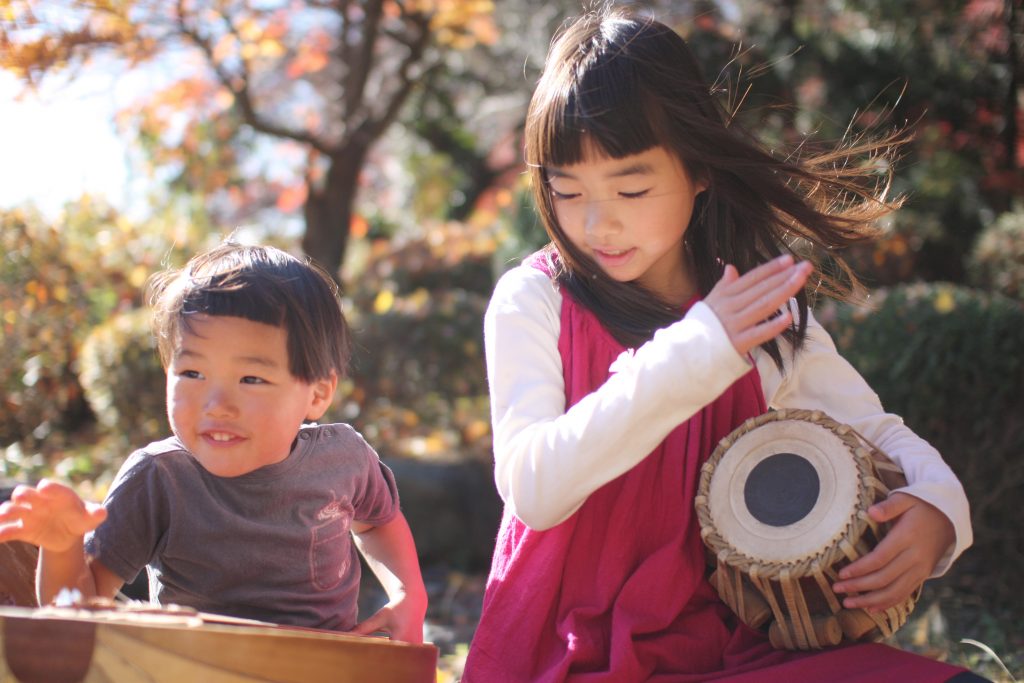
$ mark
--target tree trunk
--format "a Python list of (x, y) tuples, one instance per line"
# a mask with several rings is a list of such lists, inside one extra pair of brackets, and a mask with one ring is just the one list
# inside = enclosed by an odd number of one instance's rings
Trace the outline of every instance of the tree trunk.
[(306, 228), (301, 242), (304, 253), (326, 270), (340, 283), (342, 266), (350, 234), (351, 217), (358, 188), (358, 177), (366, 156), (367, 149), (351, 144), (343, 152), (331, 157), (329, 168), (322, 184), (315, 186), (311, 183), (304, 209)]
[(1018, 47), (1018, 24), (1019, 0), (1008, 0), (1007, 5), (1008, 51), (1008, 67), (1010, 79), (1006, 96), (1006, 125), (1004, 131), (1004, 142), (1006, 153), (1007, 170), (1014, 171), (1018, 169), (1020, 161), (1017, 157), (1018, 137), (1018, 127), (1017, 123), (1019, 78), (1018, 74), (1020, 58)]

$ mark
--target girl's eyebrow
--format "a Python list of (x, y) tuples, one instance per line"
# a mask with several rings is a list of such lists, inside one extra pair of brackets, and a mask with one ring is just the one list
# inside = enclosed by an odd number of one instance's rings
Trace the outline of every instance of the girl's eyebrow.
[[(615, 178), (632, 175), (642, 175), (649, 174), (654, 172), (653, 166), (646, 162), (636, 162), (615, 170), (605, 175), (608, 178)], [(574, 175), (562, 169), (554, 167), (545, 167), (545, 170), (549, 177), (562, 177), (571, 179), (575, 179)]]

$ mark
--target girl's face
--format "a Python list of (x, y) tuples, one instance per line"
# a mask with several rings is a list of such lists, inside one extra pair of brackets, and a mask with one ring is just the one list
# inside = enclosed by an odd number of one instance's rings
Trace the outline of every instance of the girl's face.
[(286, 329), (237, 317), (198, 315), (191, 321), (192, 333), (183, 330), (167, 371), (167, 409), (172, 430), (205, 469), (218, 476), (235, 477), (286, 459), (303, 420), (318, 420), (329, 405), (336, 385), (336, 378), (308, 383), (294, 377), (289, 370)]
[(676, 156), (663, 147), (655, 147), (639, 154), (617, 159), (606, 156), (592, 144), (584, 143), (583, 161), (570, 166), (545, 168), (556, 218), (564, 233), (575, 246), (593, 259), (610, 278), (622, 282), (635, 281), (670, 302), (682, 304), (695, 293), (696, 287), (684, 255), (683, 239), (691, 217), (696, 196), (705, 189), (705, 184), (692, 179)]

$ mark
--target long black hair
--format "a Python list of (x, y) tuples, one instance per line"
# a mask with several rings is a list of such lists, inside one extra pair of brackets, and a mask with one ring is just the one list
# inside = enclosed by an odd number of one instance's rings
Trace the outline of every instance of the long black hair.
[[(666, 25), (626, 9), (607, 9), (574, 19), (555, 37), (529, 107), (525, 130), (525, 146), (534, 197), (557, 258), (553, 259), (556, 282), (589, 309), (621, 343), (634, 347), (650, 339), (655, 331), (681, 318), (680, 309), (634, 282), (618, 282), (605, 275), (597, 264), (572, 244), (556, 221), (546, 168), (570, 166), (583, 160), (585, 142), (612, 158), (621, 158), (661, 146), (675, 154), (692, 177), (707, 185), (697, 197), (683, 247), (701, 296), (706, 295), (720, 278), (726, 264), (734, 264), (741, 273), (788, 251), (816, 263), (816, 273), (797, 297), (798, 314), (784, 336), (798, 349), (805, 336), (810, 293), (815, 292), (846, 299), (860, 287), (855, 275), (836, 251), (877, 235), (875, 221), (898, 206), (900, 200), (887, 200), (892, 157), (905, 138), (899, 131), (879, 139), (858, 139), (821, 152), (783, 155), (769, 152), (727, 112), (707, 81), (685, 40)], [(778, 344), (774, 339), (763, 346), (779, 366), (783, 365)]]

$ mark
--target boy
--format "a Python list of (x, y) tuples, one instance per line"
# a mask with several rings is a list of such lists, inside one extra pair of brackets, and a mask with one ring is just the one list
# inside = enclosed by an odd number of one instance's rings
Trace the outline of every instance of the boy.
[[(184, 269), (157, 274), (150, 283), (154, 330), (167, 376), (167, 410), (174, 436), (134, 452), (122, 466), (102, 506), (84, 502), (70, 488), (44, 479), (37, 487), (19, 487), (0, 509), (0, 541), (21, 540), (41, 546), (36, 583), (40, 604), (49, 604), (63, 587), (74, 587), (85, 597), (112, 597), (144, 567), (148, 569), (151, 601), (178, 604), (211, 613), (362, 634), (387, 630), (393, 639), (420, 643), (427, 601), (411, 533), (399, 507), (393, 476), (369, 445), (348, 424), (302, 425), (324, 415), (349, 359), (350, 339), (333, 281), (323, 271), (273, 248), (227, 243), (192, 259)], [(389, 603), (366, 621), (356, 624), (360, 568), (352, 537), (388, 594)]]

